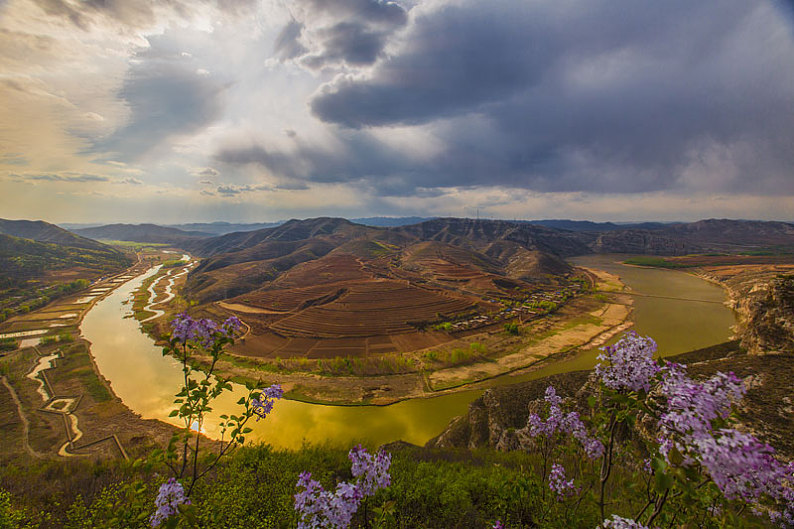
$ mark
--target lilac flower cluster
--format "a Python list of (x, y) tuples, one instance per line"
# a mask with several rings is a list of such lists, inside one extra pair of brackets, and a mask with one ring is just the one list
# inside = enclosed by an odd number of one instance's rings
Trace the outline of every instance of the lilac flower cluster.
[(349, 455), (352, 465), (352, 473), (355, 478), (360, 489), (364, 496), (372, 496), (378, 489), (387, 487), (391, 485), (389, 470), (391, 462), (391, 455), (381, 449), (374, 455), (368, 453), (360, 444), (350, 450)]
[(493, 529), (504, 529), (504, 526), (501, 520), (497, 520), (494, 524), (492, 528)]
[(389, 472), (392, 456), (381, 449), (375, 456), (370, 454), (359, 445), (350, 450), (348, 456), (352, 464), (352, 473), (355, 479), (353, 483), (345, 482), (339, 483), (333, 493), (325, 490), (319, 482), (311, 479), (311, 474), (307, 472), (301, 473), (297, 484), (297, 488), (304, 488), (295, 495), (294, 506), (300, 517), (298, 529), (328, 528), (343, 529), (348, 527), (361, 502), (365, 497), (373, 495), (378, 489), (387, 487), (391, 484)]
[(611, 519), (605, 520), (602, 523), (599, 527), (599, 529), (649, 529), (648, 527), (631, 519), (621, 517), (617, 515), (613, 515)]
[(311, 479), (310, 472), (304, 472), (300, 474), (297, 487), (304, 489), (296, 494), (294, 503), (295, 509), (300, 515), (298, 529), (330, 528), (343, 529), (348, 527), (359, 505), (363, 495), (356, 485), (345, 482), (339, 483), (334, 493), (326, 491), (318, 481)]
[(687, 376), (685, 366), (669, 362), (662, 371), (662, 379), (657, 390), (667, 399), (664, 413), (659, 417), (663, 431), (697, 437), (711, 431), (713, 419), (728, 417), (734, 404), (741, 400), (745, 393), (743, 382), (732, 373), (719, 373), (704, 382), (695, 382)]
[(561, 501), (568, 497), (577, 493), (578, 489), (574, 484), (574, 480), (572, 479), (566, 481), (565, 469), (561, 464), (553, 463), (549, 476), (549, 486), (551, 490), (557, 494), (557, 499)]
[(597, 364), (595, 368), (596, 373), (607, 387), (615, 390), (626, 389), (633, 391), (645, 390), (647, 392), (650, 388), (650, 380), (661, 370), (653, 359), (653, 355), (657, 348), (657, 344), (650, 337), (642, 337), (633, 331), (628, 333), (612, 346), (608, 346), (600, 349), (605, 352), (597, 357), (601, 362), (609, 362), (608, 366), (602, 363)]
[(740, 499), (752, 503), (757, 503), (766, 497), (781, 506), (779, 510), (766, 510), (771, 519), (783, 526), (794, 526), (794, 497), (793, 480), (794, 468), (777, 460), (774, 449), (751, 435), (726, 427), (714, 430), (718, 420), (728, 419), (733, 405), (742, 399), (746, 392), (743, 382), (732, 373), (719, 373), (701, 383), (687, 377), (685, 366), (669, 363), (662, 370), (657, 392), (666, 399), (659, 421), (661, 435), (659, 452), (667, 458), (673, 446), (683, 454), (683, 464), (688, 466), (698, 461), (727, 499)]
[(577, 412), (571, 412), (564, 414), (561, 408), (562, 399), (557, 395), (553, 386), (548, 386), (545, 395), (545, 400), (549, 404), (548, 417), (545, 422), (535, 413), (530, 414), (528, 421), (529, 434), (533, 437), (542, 435), (550, 439), (558, 431), (570, 434), (579, 441), (589, 459), (596, 459), (602, 456), (605, 449), (603, 444), (598, 439), (590, 437)]
[(190, 499), (186, 497), (182, 485), (174, 478), (170, 478), (166, 483), (162, 484), (159, 490), (158, 495), (155, 501), (156, 509), (155, 513), (150, 517), (150, 523), (152, 527), (157, 527), (170, 517), (178, 513), (178, 505), (182, 504), (186, 505), (190, 505)]
[(176, 338), (182, 343), (193, 342), (206, 348), (211, 346), (218, 334), (232, 339), (242, 326), (242, 324), (238, 317), (232, 316), (219, 325), (214, 321), (210, 319), (200, 319), (196, 320), (189, 316), (186, 312), (182, 312), (175, 317), (171, 323), (172, 329), (172, 337)]
[(780, 464), (774, 456), (774, 450), (771, 446), (760, 442), (753, 436), (731, 429), (720, 429), (715, 436), (704, 435), (692, 440), (692, 445), (702, 466), (707, 470), (712, 479), (728, 499), (741, 498), (746, 501), (754, 501), (764, 494), (772, 497), (777, 496), (780, 480), (784, 478), (786, 467)]
[(252, 399), (251, 404), (253, 413), (258, 421), (267, 417), (274, 407), (275, 400), (281, 399), (284, 393), (282, 387), (276, 383), (261, 391), (260, 399)]

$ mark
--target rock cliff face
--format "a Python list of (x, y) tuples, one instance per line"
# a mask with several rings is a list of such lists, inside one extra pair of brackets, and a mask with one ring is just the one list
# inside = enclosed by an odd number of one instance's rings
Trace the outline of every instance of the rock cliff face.
[(574, 397), (576, 401), (585, 402), (589, 392), (587, 382), (591, 372), (579, 371), (556, 375), (546, 378), (486, 390), (483, 396), (470, 403), (468, 415), (456, 417), (440, 435), (427, 442), (427, 447), (456, 447), (475, 448), (487, 446), (505, 450), (514, 448), (515, 440), (512, 434), (516, 430), (525, 427), (531, 409), (539, 406), (543, 399), (547, 386), (553, 385), (561, 397)]
[(680, 238), (676, 238), (646, 230), (622, 230), (599, 234), (589, 246), (594, 253), (620, 253), (643, 254), (673, 256), (690, 254), (703, 251), (703, 247), (688, 242)]
[(757, 353), (774, 351), (789, 353), (794, 353), (794, 275), (781, 275), (771, 281), (764, 294), (757, 299), (748, 303), (747, 311), (748, 315), (742, 338), (742, 346), (752, 352)]

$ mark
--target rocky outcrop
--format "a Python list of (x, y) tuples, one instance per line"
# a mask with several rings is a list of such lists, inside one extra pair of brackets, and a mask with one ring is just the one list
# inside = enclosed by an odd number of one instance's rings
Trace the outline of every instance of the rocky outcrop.
[(647, 230), (623, 230), (599, 234), (597, 238), (589, 246), (594, 253), (619, 253), (642, 254), (674, 256), (685, 255), (702, 251), (702, 247), (688, 242), (680, 238), (673, 237)]
[(526, 426), (531, 406), (537, 406), (543, 399), (547, 386), (553, 385), (561, 397), (576, 397), (575, 401), (584, 402), (589, 393), (587, 383), (590, 371), (577, 371), (511, 385), (487, 389), (482, 396), (471, 403), (467, 415), (455, 418), (440, 435), (427, 442), (428, 447), (447, 447), (474, 448), (489, 446), (501, 449), (511, 449), (515, 446), (514, 431)]
[(794, 353), (794, 275), (781, 275), (771, 281), (767, 288), (760, 291), (761, 295), (755, 299), (751, 299), (746, 306), (746, 321), (742, 338), (742, 346), (754, 353), (777, 352)]

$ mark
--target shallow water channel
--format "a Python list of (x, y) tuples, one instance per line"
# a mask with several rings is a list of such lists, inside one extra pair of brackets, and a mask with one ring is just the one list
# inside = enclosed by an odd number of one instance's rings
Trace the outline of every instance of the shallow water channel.
[[(264, 441), (276, 447), (297, 448), (304, 442), (349, 446), (358, 441), (380, 444), (399, 439), (420, 445), (442, 431), (452, 417), (465, 413), (469, 402), (480, 395), (482, 391), (468, 391), (427, 399), (415, 399), (383, 407), (369, 406), (329, 406), (281, 400), (267, 419), (252, 425), (254, 429), (247, 439)], [(151, 338), (141, 332), (138, 322), (130, 316), (131, 304), (127, 302), (143, 281), (158, 271), (154, 269), (125, 283), (86, 313), (81, 327), (84, 337), (91, 342), (91, 350), (100, 371), (127, 406), (144, 418), (152, 418), (180, 424), (168, 416), (182, 379), (181, 367), (172, 357), (164, 357)], [(636, 295), (634, 315), (635, 329), (656, 339), (663, 354), (673, 354), (721, 342), (729, 337), (734, 318), (733, 312), (722, 304), (726, 295), (721, 288), (683, 272), (629, 267), (620, 264), (617, 256), (589, 256), (575, 259), (574, 263), (605, 270), (620, 276)], [(543, 369), (521, 377), (504, 376), (493, 380), (493, 385), (507, 384), (555, 373), (592, 367), (597, 351), (586, 352), (571, 360), (552, 363)], [(245, 390), (236, 385), (234, 393), (225, 395), (214, 405), (215, 413), (234, 413), (239, 409), (235, 403)], [(205, 426), (207, 435), (218, 436), (215, 421), (211, 416)]]

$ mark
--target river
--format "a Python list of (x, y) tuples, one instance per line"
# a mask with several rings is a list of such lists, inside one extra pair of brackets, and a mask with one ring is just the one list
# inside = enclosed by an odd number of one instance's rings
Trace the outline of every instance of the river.
[[(398, 440), (421, 444), (442, 431), (452, 417), (466, 413), (468, 404), (482, 391), (468, 391), (434, 398), (409, 400), (383, 407), (369, 406), (331, 406), (281, 400), (267, 419), (251, 425), (254, 429), (247, 439), (260, 440), (280, 448), (298, 448), (303, 443), (349, 446), (360, 441), (376, 445)], [(93, 307), (86, 315), (81, 326), (83, 336), (91, 342), (91, 350), (100, 371), (126, 405), (144, 418), (153, 418), (183, 426), (168, 415), (182, 379), (181, 367), (172, 357), (164, 357), (151, 338), (141, 332), (137, 321), (131, 317), (131, 296), (143, 281), (158, 271), (154, 269), (125, 283)], [(722, 304), (726, 295), (721, 288), (683, 272), (630, 267), (620, 264), (617, 256), (587, 256), (572, 260), (577, 264), (605, 270), (618, 275), (636, 295), (633, 318), (638, 332), (652, 336), (659, 343), (662, 354), (673, 354), (718, 343), (728, 339), (734, 319), (733, 312)], [(555, 373), (592, 367), (598, 350), (582, 354), (571, 360), (552, 363), (543, 369), (521, 377), (502, 377), (493, 381), (494, 385), (516, 382)], [(215, 413), (235, 413), (239, 408), (235, 403), (244, 392), (243, 387), (235, 385), (235, 392), (226, 394), (215, 403)], [(205, 423), (207, 435), (218, 436), (216, 420), (211, 417)]]

